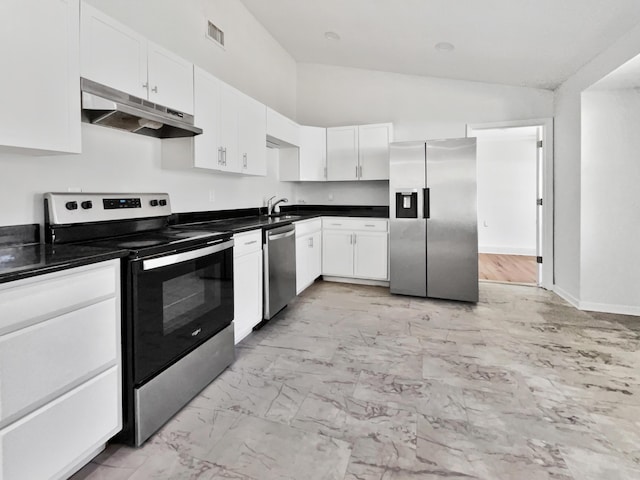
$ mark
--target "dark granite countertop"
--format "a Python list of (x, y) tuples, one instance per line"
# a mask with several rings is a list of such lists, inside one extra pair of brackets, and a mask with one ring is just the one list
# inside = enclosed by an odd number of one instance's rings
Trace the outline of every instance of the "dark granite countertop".
[(184, 213), (174, 214), (171, 222), (174, 226), (179, 225), (188, 228), (203, 228), (220, 231), (230, 231), (234, 233), (239, 233), (257, 229), (265, 230), (290, 224), (298, 221), (325, 216), (343, 216), (388, 218), (388, 206), (337, 206), (315, 205), (282, 205), (280, 215), (268, 217), (263, 209), (258, 208), (248, 209)]
[(0, 227), (0, 283), (3, 283), (75, 267), (123, 257), (129, 253), (125, 250), (116, 250), (68, 244), (64, 245), (55, 245), (35, 243), (39, 238), (39, 229), (37, 225), (27, 225), (25, 226), (16, 226)]

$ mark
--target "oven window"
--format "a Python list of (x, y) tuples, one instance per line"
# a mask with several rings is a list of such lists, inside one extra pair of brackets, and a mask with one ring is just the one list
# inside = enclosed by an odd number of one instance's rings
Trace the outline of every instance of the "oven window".
[(195, 270), (175, 278), (168, 279), (162, 284), (163, 294), (163, 334), (167, 335), (189, 324), (212, 309), (219, 308), (221, 301), (221, 284), (220, 264), (199, 270)]

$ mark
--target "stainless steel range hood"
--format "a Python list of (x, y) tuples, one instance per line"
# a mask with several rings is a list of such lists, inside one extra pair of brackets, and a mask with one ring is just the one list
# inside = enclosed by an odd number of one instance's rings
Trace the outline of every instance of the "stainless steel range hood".
[(193, 116), (149, 101), (94, 82), (81, 77), (82, 105), (82, 120), (85, 122), (122, 130), (153, 137), (164, 138), (190, 137), (203, 133), (202, 129), (195, 126)]

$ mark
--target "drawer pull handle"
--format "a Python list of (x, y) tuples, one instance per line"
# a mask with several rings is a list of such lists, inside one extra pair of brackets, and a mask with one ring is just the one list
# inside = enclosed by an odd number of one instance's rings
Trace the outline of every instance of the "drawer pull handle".
[(371, 224), (365, 224), (365, 227), (375, 227), (375, 225)]
[(342, 224), (340, 223), (333, 223), (330, 225), (335, 226), (342, 226)]
[(253, 240), (251, 241), (243, 243), (246, 245), (249, 245), (257, 243), (257, 240)]

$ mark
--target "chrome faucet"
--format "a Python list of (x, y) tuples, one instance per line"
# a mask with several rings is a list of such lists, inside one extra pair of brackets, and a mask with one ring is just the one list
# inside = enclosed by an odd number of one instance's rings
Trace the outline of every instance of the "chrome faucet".
[(289, 199), (285, 198), (282, 198), (274, 202), (271, 201), (275, 198), (277, 197), (273, 196), (267, 200), (267, 215), (270, 216), (274, 214), (274, 210), (276, 206), (280, 203), (287, 203)]

